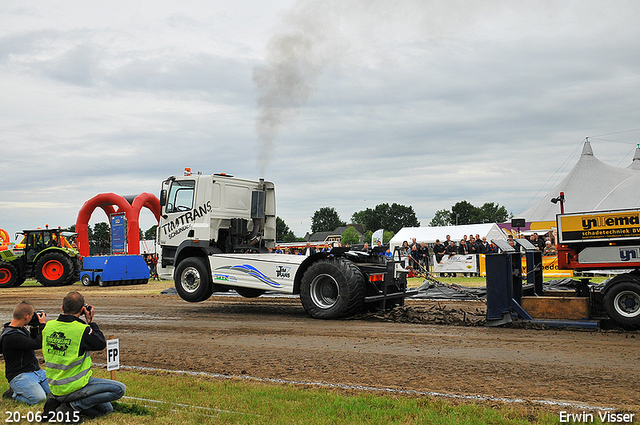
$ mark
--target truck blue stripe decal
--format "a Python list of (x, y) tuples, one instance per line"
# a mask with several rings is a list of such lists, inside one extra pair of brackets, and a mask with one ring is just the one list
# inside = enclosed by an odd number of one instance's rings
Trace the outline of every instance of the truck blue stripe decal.
[(221, 267), (215, 270), (228, 269), (235, 270), (243, 272), (273, 287), (277, 287), (278, 288), (284, 286), (279, 283), (272, 280), (265, 275), (257, 269), (251, 265), (245, 264), (246, 265), (231, 266), (227, 266)]

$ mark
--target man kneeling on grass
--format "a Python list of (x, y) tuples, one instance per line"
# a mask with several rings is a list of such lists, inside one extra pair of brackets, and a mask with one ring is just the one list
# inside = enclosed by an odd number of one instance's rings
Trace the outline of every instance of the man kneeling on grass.
[[(57, 319), (48, 322), (43, 331), (43, 353), (47, 370), (46, 373), (53, 399), (61, 404), (56, 410), (71, 413), (79, 412), (83, 415), (92, 416), (101, 416), (112, 412), (113, 408), (110, 402), (121, 398), (126, 390), (125, 385), (116, 381), (92, 377), (90, 351), (103, 350), (106, 346), (105, 337), (93, 319), (95, 311), (93, 306), (86, 305), (83, 296), (77, 292), (71, 292), (64, 297), (62, 307), (63, 313)], [(81, 314), (85, 316), (86, 323), (80, 319)]]
[[(46, 318), (43, 312), (35, 312), (32, 304), (25, 300), (18, 304), (13, 311), (13, 320), (9, 323), (5, 324), (0, 335), (0, 351), (2, 351), (5, 363), (5, 375), (11, 387), (3, 394), (3, 398), (11, 398), (17, 401), (33, 405), (45, 400), (49, 391), (45, 371), (41, 370), (34, 350), (40, 350), (42, 346), (42, 337), (41, 332), (45, 325)], [(27, 324), (32, 330), (27, 330)]]

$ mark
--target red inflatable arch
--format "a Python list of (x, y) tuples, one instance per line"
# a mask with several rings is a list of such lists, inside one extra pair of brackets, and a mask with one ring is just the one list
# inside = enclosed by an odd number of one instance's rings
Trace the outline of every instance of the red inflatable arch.
[[(117, 212), (119, 213), (124, 212), (127, 219), (127, 231), (128, 253), (134, 255), (140, 254), (139, 243), (139, 215), (142, 207), (147, 207), (154, 215), (159, 222), (160, 216), (160, 204), (158, 198), (154, 195), (150, 193), (144, 193), (137, 195), (131, 204), (122, 196), (112, 193), (103, 193), (96, 196), (85, 202), (79, 212), (76, 224), (76, 232), (78, 233), (77, 246), (79, 251), (82, 256), (89, 256), (88, 222), (94, 210), (100, 206), (109, 218), (111, 214)], [(118, 207), (117, 211), (114, 207), (114, 205)]]

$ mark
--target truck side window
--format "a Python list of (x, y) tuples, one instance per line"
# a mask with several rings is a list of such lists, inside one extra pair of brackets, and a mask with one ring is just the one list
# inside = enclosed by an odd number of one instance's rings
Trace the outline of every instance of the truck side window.
[(173, 181), (171, 185), (167, 199), (166, 212), (168, 213), (184, 211), (190, 211), (193, 207), (195, 188), (195, 181), (191, 180), (186, 181)]

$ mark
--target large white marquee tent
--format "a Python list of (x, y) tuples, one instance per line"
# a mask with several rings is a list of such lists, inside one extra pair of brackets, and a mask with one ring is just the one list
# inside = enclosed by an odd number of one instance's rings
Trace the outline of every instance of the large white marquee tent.
[[(625, 168), (613, 166), (606, 164), (595, 157), (588, 139), (584, 144), (581, 156), (573, 168), (563, 180), (549, 192), (536, 204), (521, 214), (527, 222), (532, 222), (531, 229), (546, 228), (550, 225), (554, 226), (556, 216), (560, 211), (559, 206), (549, 201), (564, 192), (565, 196), (564, 212), (584, 212), (601, 210), (635, 208), (640, 206), (640, 148), (636, 149), (632, 163)], [(542, 222), (539, 226), (535, 226), (534, 222)]]

